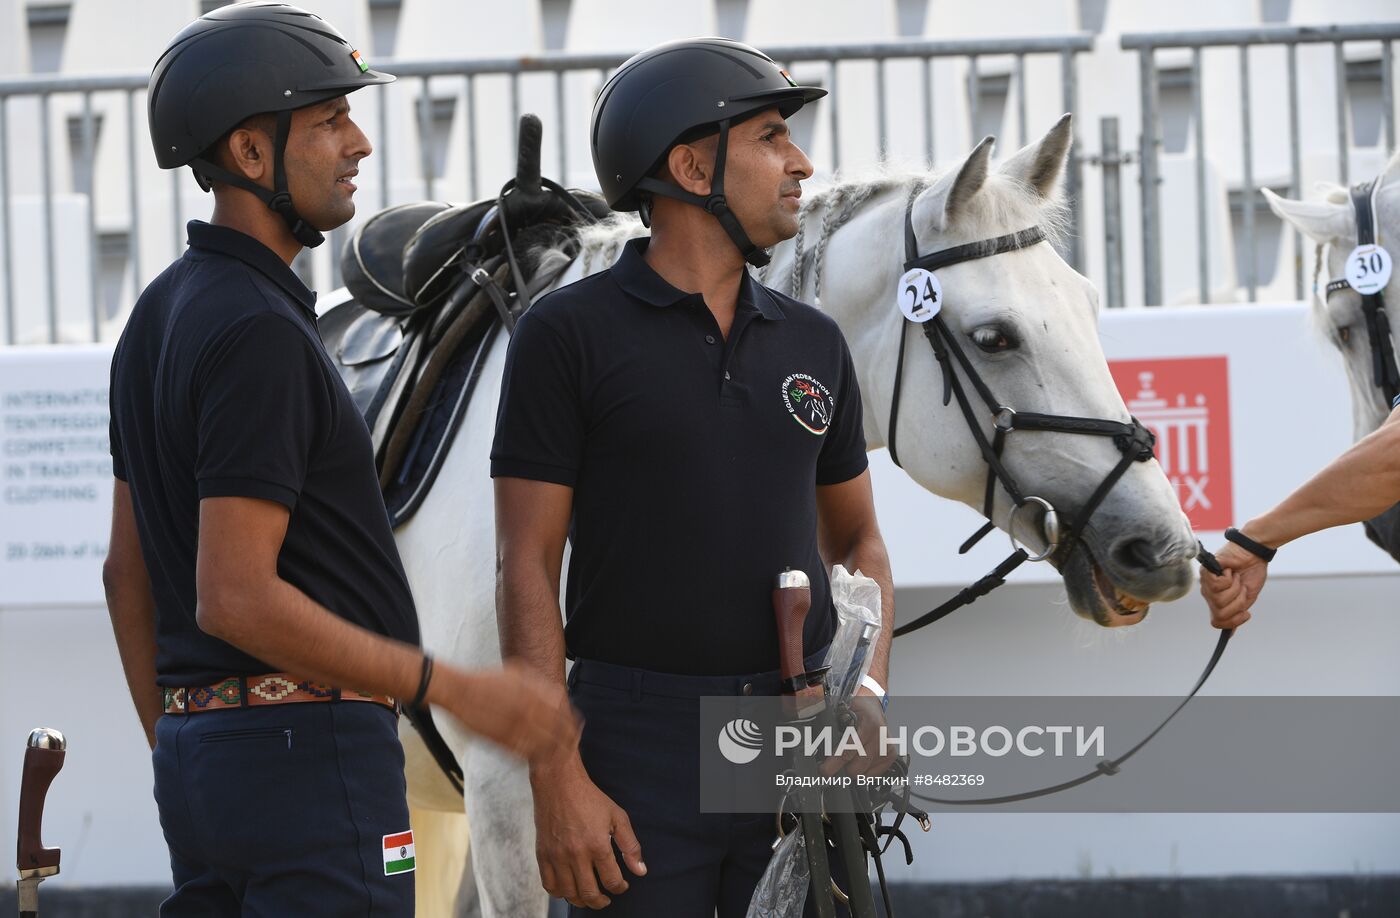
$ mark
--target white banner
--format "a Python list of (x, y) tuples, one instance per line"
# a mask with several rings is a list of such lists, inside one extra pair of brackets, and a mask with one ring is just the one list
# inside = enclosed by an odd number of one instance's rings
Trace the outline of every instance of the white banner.
[(104, 600), (100, 569), (107, 552), (113, 477), (108, 445), (108, 377), (112, 348), (102, 346), (19, 347), (0, 350), (0, 607), (100, 605)]

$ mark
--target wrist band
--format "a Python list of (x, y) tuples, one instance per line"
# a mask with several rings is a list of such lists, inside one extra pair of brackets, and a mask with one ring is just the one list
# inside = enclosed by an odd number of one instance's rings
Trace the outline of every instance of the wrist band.
[(1266, 562), (1271, 562), (1277, 553), (1277, 549), (1268, 547), (1248, 537), (1234, 527), (1225, 529), (1224, 536), (1226, 540), (1243, 548), (1247, 551)]
[(867, 674), (862, 677), (860, 685), (865, 688), (870, 689), (880, 701), (883, 709), (887, 709), (889, 697), (887, 691), (870, 675)]
[(420, 708), (425, 699), (431, 679), (433, 670), (433, 658), (425, 652), (423, 656), (420, 680), (417, 691), (410, 705), (411, 708)]

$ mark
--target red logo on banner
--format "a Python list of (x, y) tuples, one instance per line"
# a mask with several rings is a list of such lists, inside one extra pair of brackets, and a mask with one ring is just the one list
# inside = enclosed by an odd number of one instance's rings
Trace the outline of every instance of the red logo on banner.
[(1228, 374), (1227, 358), (1223, 356), (1110, 361), (1111, 374), (1131, 413), (1156, 435), (1156, 455), (1195, 530), (1222, 531), (1233, 523)]

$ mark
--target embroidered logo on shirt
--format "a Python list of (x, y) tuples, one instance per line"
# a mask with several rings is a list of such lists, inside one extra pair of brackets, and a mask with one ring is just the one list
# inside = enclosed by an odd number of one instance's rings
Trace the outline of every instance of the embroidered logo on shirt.
[(784, 379), (782, 387), (782, 398), (784, 406), (795, 421), (812, 434), (821, 436), (827, 431), (835, 404), (827, 388), (812, 376), (804, 373), (795, 373)]

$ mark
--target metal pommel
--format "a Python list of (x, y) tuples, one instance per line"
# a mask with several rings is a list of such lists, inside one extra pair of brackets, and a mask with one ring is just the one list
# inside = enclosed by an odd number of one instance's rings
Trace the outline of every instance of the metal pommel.
[(788, 569), (776, 576), (775, 589), (788, 589), (793, 588), (810, 589), (810, 581), (807, 575), (801, 570)]
[(66, 739), (60, 731), (52, 728), (40, 727), (31, 731), (27, 741), (27, 747), (30, 748), (66, 751)]

